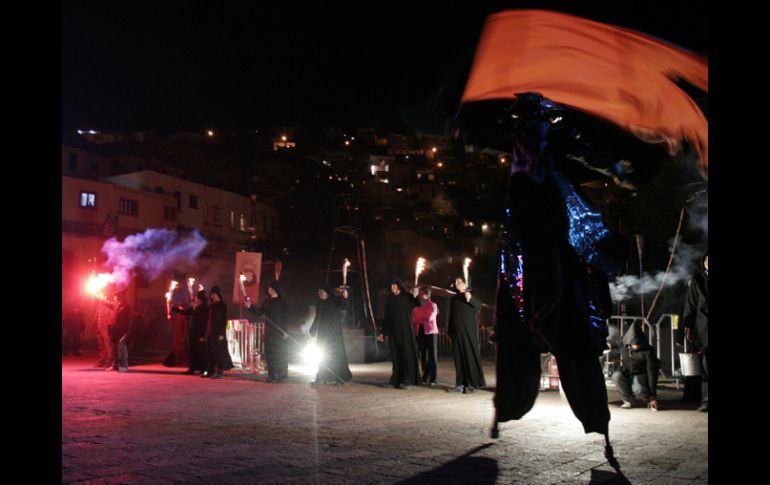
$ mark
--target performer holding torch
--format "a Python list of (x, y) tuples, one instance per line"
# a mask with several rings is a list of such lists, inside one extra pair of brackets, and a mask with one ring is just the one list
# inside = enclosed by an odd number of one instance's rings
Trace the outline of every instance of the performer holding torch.
[[(180, 292), (176, 291), (179, 286), (177, 279), (171, 281), (166, 297), (167, 318), (171, 321), (174, 326), (174, 335), (171, 350), (164, 361), (164, 365), (168, 367), (189, 367), (190, 363), (190, 355), (188, 329), (188, 318), (184, 315), (177, 313), (172, 313), (171, 309), (178, 305), (187, 303), (187, 292), (183, 291)], [(177, 273), (174, 278), (183, 279), (185, 276)], [(190, 282), (187, 280), (189, 289)]]
[(398, 389), (406, 389), (413, 385), (419, 385), (420, 379), (418, 364), (418, 350), (413, 331), (413, 319), (412, 312), (413, 308), (421, 306), (421, 301), (417, 297), (419, 276), (425, 267), (425, 259), (421, 257), (417, 260), (415, 271), (415, 287), (409, 293), (399, 278), (391, 282), (388, 298), (385, 309), (385, 317), (382, 329), (382, 334), (389, 337), (389, 344), (393, 365), (393, 371), (389, 384)]

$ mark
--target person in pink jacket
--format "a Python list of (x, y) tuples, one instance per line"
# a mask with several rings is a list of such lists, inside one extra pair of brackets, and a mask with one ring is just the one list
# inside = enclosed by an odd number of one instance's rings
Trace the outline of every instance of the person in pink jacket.
[(430, 300), (431, 295), (431, 291), (430, 287), (425, 286), (420, 288), (419, 293), (419, 297), (422, 301), (422, 305), (413, 309), (413, 318), (415, 329), (415, 334), (418, 346), (422, 373), (422, 384), (429, 386), (435, 385), (437, 366), (436, 360), (437, 350), (438, 328), (436, 319), (438, 312), (438, 308), (436, 304)]

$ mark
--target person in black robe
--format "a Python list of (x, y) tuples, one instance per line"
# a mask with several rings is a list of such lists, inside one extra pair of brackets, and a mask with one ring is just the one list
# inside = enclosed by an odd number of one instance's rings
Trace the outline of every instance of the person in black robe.
[(196, 293), (194, 305), (191, 309), (181, 305), (172, 309), (172, 312), (181, 314), (189, 317), (188, 338), (190, 345), (190, 367), (184, 374), (193, 374), (197, 371), (204, 372), (208, 371), (208, 355), (205, 338), (209, 312), (207, 303), (208, 299), (205, 291), (201, 290)]
[[(698, 410), (702, 412), (708, 412), (708, 283), (708, 252), (706, 252), (701, 260), (702, 266), (701, 271), (693, 277), (689, 283), (688, 293), (682, 319), (687, 340), (695, 342), (699, 349), (702, 368), (701, 381), (701, 404)], [(687, 395), (687, 381), (684, 388)]]
[(245, 305), (248, 310), (257, 315), (265, 317), (266, 322), (265, 329), (265, 351), (268, 369), (268, 377), (265, 382), (283, 383), (288, 377), (288, 340), (289, 314), (286, 301), (282, 298), (278, 282), (274, 281), (267, 287), (268, 297), (259, 308), (251, 304), (250, 299), (246, 300)]
[(227, 346), (226, 330), (227, 326), (227, 307), (223, 300), (220, 288), (216, 286), (210, 290), (210, 304), (208, 307), (208, 314), (207, 325), (205, 335), (208, 353), (208, 367), (207, 371), (201, 374), (201, 377), (209, 377), (213, 379), (217, 379), (222, 377), (224, 371), (232, 368), (232, 363)]
[(342, 311), (348, 300), (348, 289), (343, 289), (339, 297), (327, 284), (319, 288), (315, 317), (310, 329), (310, 334), (318, 337), (318, 344), (323, 354), (323, 358), (318, 370), (315, 381), (320, 384), (333, 383), (337, 385), (341, 385), (353, 378), (349, 367), (342, 332)]
[(385, 317), (382, 327), (382, 335), (388, 337), (390, 350), (393, 366), (392, 375), (388, 383), (398, 389), (405, 389), (413, 385), (419, 385), (420, 379), (418, 364), (418, 348), (413, 332), (413, 324), (412, 309), (421, 305), (418, 295), (419, 289), (415, 287), (411, 293), (407, 291), (403, 284), (400, 280), (394, 280), (390, 286), (390, 291), (385, 309)]
[[(190, 343), (188, 338), (189, 332), (189, 324), (188, 317), (179, 313), (172, 313), (170, 321), (174, 327), (174, 334), (172, 342), (172, 348), (165, 358), (163, 365), (169, 367), (189, 367), (190, 363)], [(172, 308), (182, 305), (191, 305), (192, 303), (188, 290), (183, 287), (177, 287), (172, 291), (171, 300), (171, 304)], [(174, 281), (187, 281), (186, 275), (179, 273), (174, 273)]]
[(480, 353), (478, 330), (477, 315), (481, 308), (482, 304), (480, 300), (470, 292), (464, 279), (458, 276), (455, 280), (454, 285), (458, 293), (451, 298), (448, 322), (448, 334), (451, 340), (456, 376), (456, 387), (451, 391), (455, 392), (472, 393), (475, 389), (486, 385)]

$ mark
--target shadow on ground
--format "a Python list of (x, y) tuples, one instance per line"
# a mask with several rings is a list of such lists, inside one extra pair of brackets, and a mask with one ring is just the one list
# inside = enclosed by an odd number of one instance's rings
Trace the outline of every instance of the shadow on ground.
[(486, 485), (495, 483), (498, 475), (498, 466), (496, 460), (488, 457), (477, 457), (471, 456), (493, 444), (489, 443), (475, 448), (463, 455), (445, 464), (407, 479), (397, 482), (397, 485), (440, 484), (451, 484), (472, 483), (476, 485)]

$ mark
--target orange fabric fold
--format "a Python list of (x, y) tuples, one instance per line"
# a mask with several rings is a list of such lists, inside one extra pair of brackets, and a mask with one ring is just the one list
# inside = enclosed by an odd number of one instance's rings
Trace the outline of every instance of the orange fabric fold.
[(674, 79), (684, 79), (701, 90), (708, 92), (708, 65), (705, 59), (646, 34), (561, 13), (539, 10), (511, 10), (492, 15), (488, 18), (478, 46), (473, 66), (462, 98), (463, 102), (497, 99), (512, 99), (515, 93), (535, 91), (554, 101), (605, 119), (620, 126), (646, 141), (666, 144), (671, 155), (680, 149), (682, 139), (687, 139), (699, 153), (698, 165), (705, 177), (708, 169), (708, 122), (694, 101), (674, 83)]

